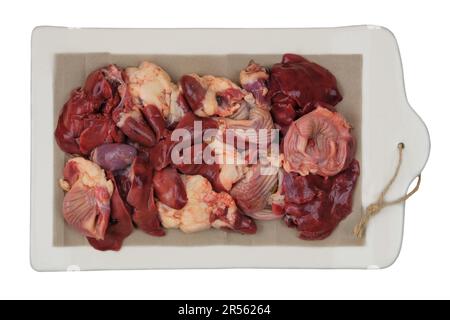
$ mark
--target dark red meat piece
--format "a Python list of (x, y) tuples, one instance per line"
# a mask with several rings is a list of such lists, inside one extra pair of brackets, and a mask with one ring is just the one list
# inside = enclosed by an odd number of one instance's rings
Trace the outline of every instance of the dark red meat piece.
[(254, 220), (251, 218), (241, 213), (238, 217), (238, 218), (235, 224), (234, 230), (241, 233), (246, 234), (255, 234), (257, 231), (257, 226)]
[(156, 206), (154, 199), (154, 192), (152, 180), (154, 170), (147, 158), (140, 153), (135, 159), (131, 167), (130, 178), (131, 183), (127, 198), (127, 202), (134, 207), (133, 221), (140, 229), (149, 234), (155, 236), (161, 236), (166, 235), (160, 223)]
[[(239, 210), (237, 215), (236, 215), (234, 223), (232, 227), (226, 227), (220, 228), (226, 231), (231, 231), (238, 232), (244, 234), (255, 234), (257, 231), (257, 226), (255, 222), (251, 217), (247, 216), (240, 211)], [(227, 215), (227, 211), (216, 211), (211, 218), (212, 221), (219, 219), (228, 222)]]
[(121, 111), (118, 116), (113, 115), (113, 120), (115, 118), (116, 124), (127, 137), (132, 141), (140, 144), (147, 147), (151, 147), (155, 145), (157, 141), (156, 140), (155, 134), (149, 125), (145, 120), (141, 112), (140, 108), (134, 107), (133, 109), (126, 111)]
[(147, 105), (142, 108), (142, 112), (144, 116), (145, 119), (150, 126), (153, 131), (154, 132), (156, 141), (158, 141), (165, 136), (166, 127), (166, 123), (160, 111), (156, 106), (152, 105)]
[(182, 209), (186, 205), (188, 200), (184, 184), (179, 174), (175, 168), (168, 167), (160, 171), (156, 171), (153, 178), (153, 182), (154, 186), (155, 194), (159, 201), (168, 206), (174, 209)]
[(272, 108), (271, 112), (275, 122), (281, 127), (284, 133), (290, 124), (299, 117), (313, 110), (316, 103), (321, 102), (334, 106), (343, 99), (337, 87), (336, 79), (333, 74), (323, 67), (300, 56), (292, 54), (285, 54), (281, 63), (274, 64), (271, 70), (269, 82), (269, 91), (267, 96), (271, 103)]
[(351, 213), (352, 209), (352, 197), (360, 171), (358, 160), (353, 160), (348, 168), (335, 176), (326, 178), (316, 175), (301, 176), (295, 173), (285, 173), (282, 186), (285, 197), (285, 205), (283, 211), (285, 214), (285, 221), (289, 226), (296, 227), (299, 232), (299, 237), (306, 240), (320, 240), (328, 237), (341, 221)]
[(189, 106), (190, 106), (193, 112), (201, 108), (202, 108), (204, 99), (206, 94), (206, 89), (199, 83), (197, 79), (189, 75), (183, 75), (180, 80), (180, 84), (186, 100)]
[(220, 164), (215, 163), (211, 164), (205, 163), (202, 155), (204, 150), (208, 144), (204, 143), (198, 148), (202, 151), (195, 155), (195, 145), (192, 146), (183, 150), (183, 152), (188, 153), (188, 157), (190, 158), (190, 163), (183, 163), (174, 165), (181, 173), (189, 175), (200, 175), (207, 179), (211, 184), (215, 192), (227, 192), (226, 188), (222, 184), (220, 180), (220, 176), (221, 168)]
[(218, 125), (217, 121), (211, 118), (202, 118), (197, 116), (191, 112), (189, 112), (185, 114), (176, 127), (176, 129), (184, 129), (188, 130), (192, 137), (192, 139), (196, 138), (200, 138), (198, 136), (194, 136), (194, 130), (195, 122), (201, 123), (202, 130), (199, 133), (203, 134), (205, 130), (210, 129), (218, 129)]
[[(172, 132), (165, 127), (164, 131), (160, 125), (160, 131), (161, 133), (159, 141), (156, 145), (150, 148), (143, 148), (147, 154), (155, 170), (161, 170), (172, 163), (171, 155), (173, 147), (184, 139), (184, 137), (177, 141), (172, 141)], [(201, 122), (202, 126), (201, 134), (208, 129), (217, 129), (218, 125), (215, 120), (208, 118), (202, 118), (195, 116), (192, 112), (188, 112), (179, 122), (174, 129), (186, 129), (190, 136), (186, 137), (186, 139), (191, 139), (191, 145), (197, 138), (200, 142), (202, 138), (199, 134), (196, 138), (194, 134), (194, 125), (195, 121)]]
[(124, 169), (130, 165), (133, 161), (137, 154), (137, 150), (133, 146), (126, 144), (120, 144), (115, 143), (111, 144), (103, 144), (97, 147), (92, 151), (91, 156), (91, 160), (99, 165), (104, 169), (108, 171), (115, 171)]
[(86, 155), (90, 153), (92, 149), (104, 143), (121, 142), (124, 140), (124, 136), (116, 127), (110, 116), (110, 112), (115, 105), (119, 103), (121, 99), (118, 88), (122, 80), (120, 77), (120, 71), (116, 66), (112, 65), (111, 66), (97, 70), (91, 73), (86, 80), (84, 87), (74, 90), (71, 94), (69, 99), (65, 104), (59, 117), (57, 127), (55, 131), (55, 137), (58, 144), (63, 151), (73, 154), (82, 154)]
[(109, 225), (103, 240), (97, 240), (93, 238), (88, 238), (89, 243), (96, 249), (102, 251), (112, 250), (113, 251), (118, 251), (121, 249), (124, 239), (130, 235), (134, 229), (131, 217), (131, 209), (127, 203), (125, 202), (120, 194), (116, 179), (111, 172), (107, 172), (107, 177), (114, 183), (114, 190), (111, 199), (111, 213)]
[[(214, 119), (208, 118), (202, 118), (195, 115), (191, 112), (189, 112), (181, 119), (176, 128), (177, 129), (184, 129), (189, 132), (191, 141), (190, 147), (183, 149), (183, 153), (178, 156), (186, 156), (185, 153), (188, 153), (187, 157), (190, 159), (190, 163), (174, 163), (174, 165), (181, 173), (191, 175), (201, 175), (209, 180), (216, 192), (226, 191), (226, 190), (221, 183), (219, 177), (221, 169), (220, 165), (216, 163), (210, 164), (206, 164), (202, 156), (203, 155), (203, 151), (207, 146), (207, 144), (203, 142), (201, 135), (208, 129), (218, 129), (218, 123)], [(197, 121), (201, 122), (202, 126), (202, 130), (196, 134), (197, 136), (194, 135), (194, 123)], [(198, 149), (202, 151), (195, 155), (196, 150), (195, 146), (197, 142), (197, 146), (201, 145)], [(172, 148), (178, 142), (174, 142), (170, 147)], [(170, 158), (170, 155), (166, 156)]]
[(298, 204), (298, 205), (306, 203), (312, 200), (316, 196), (318, 189), (315, 185), (310, 176), (304, 177), (299, 175), (291, 174), (285, 174), (283, 181), (283, 187), (285, 198), (286, 203)]
[(171, 164), (171, 155), (172, 149), (176, 142), (171, 141), (170, 136), (166, 136), (161, 140), (153, 147), (148, 149), (148, 153), (150, 161), (156, 170), (161, 170)]

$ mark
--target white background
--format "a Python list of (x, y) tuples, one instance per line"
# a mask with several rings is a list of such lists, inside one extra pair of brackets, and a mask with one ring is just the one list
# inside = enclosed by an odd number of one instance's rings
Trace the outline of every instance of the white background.
[[(0, 137), (1, 141), (0, 172), (0, 298), (155, 298), (162, 299), (179, 298), (287, 299), (346, 298), (450, 298), (450, 236), (449, 183), (450, 79), (449, 8), (445, 5), (447, 1), (322, 1), (318, 0), (300, 1), (204, 1), (116, 1), (47, 1), (2, 1), (0, 5), (1, 73), (0, 79), (1, 105)], [(325, 270), (204, 270), (63, 273), (37, 273), (30, 268), (29, 257), (30, 115), (30, 38), (33, 27), (39, 25), (50, 25), (80, 27), (327, 27), (360, 24), (373, 24), (388, 27), (397, 37), (403, 61), (407, 94), (411, 104), (428, 125), (432, 141), (431, 157), (423, 173), (423, 182), (420, 192), (408, 200), (403, 248), (398, 261), (390, 269), (375, 271)]]

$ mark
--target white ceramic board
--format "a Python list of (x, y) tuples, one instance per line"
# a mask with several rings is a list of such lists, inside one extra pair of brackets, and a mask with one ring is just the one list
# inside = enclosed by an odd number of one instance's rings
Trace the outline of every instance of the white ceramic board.
[(32, 100), (31, 245), (31, 264), (34, 269), (40, 271), (130, 269), (176, 268), (383, 268), (392, 264), (400, 252), (403, 232), (404, 205), (400, 204), (386, 208), (371, 221), (363, 245), (351, 246), (216, 245), (212, 246), (124, 246), (120, 252), (98, 252), (87, 246), (55, 246), (53, 239), (55, 211), (60, 209), (54, 204), (55, 193), (54, 120), (54, 64), (56, 55), (63, 53), (99, 53), (147, 55), (224, 55), (228, 54), (269, 55), (290, 52), (306, 55), (342, 55), (355, 54), (362, 55), (362, 103), (361, 138), (357, 145), (361, 150), (361, 204), (366, 206), (374, 201), (392, 174), (397, 161), (396, 145), (400, 142), (405, 143), (404, 159), (399, 176), (389, 193), (388, 198), (396, 198), (404, 194), (413, 179), (421, 172), (429, 156), (430, 142), (426, 127), (408, 103), (405, 93), (400, 55), (394, 35), (385, 28), (374, 26), (350, 27), (322, 29), (79, 29), (48, 27), (37, 27), (32, 34)]

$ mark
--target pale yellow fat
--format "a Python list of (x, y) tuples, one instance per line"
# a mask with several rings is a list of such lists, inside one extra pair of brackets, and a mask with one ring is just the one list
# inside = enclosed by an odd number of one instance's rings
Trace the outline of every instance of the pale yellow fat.
[[(85, 159), (81, 157), (77, 157), (69, 160), (68, 162), (75, 162), (80, 172), (80, 178), (83, 184), (89, 187), (105, 187), (110, 195), (112, 195), (114, 188), (112, 181), (106, 179), (105, 173), (103, 169), (95, 163), (91, 161)], [(70, 187), (67, 181), (64, 180), (60, 181), (60, 185), (63, 190), (68, 191)]]

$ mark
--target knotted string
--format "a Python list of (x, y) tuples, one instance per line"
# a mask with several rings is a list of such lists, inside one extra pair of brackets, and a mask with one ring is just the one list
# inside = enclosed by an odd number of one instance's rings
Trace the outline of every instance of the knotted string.
[(399, 143), (398, 146), (399, 154), (399, 158), (397, 166), (394, 174), (386, 186), (381, 193), (376, 202), (368, 206), (365, 211), (359, 222), (354, 229), (354, 233), (357, 238), (361, 238), (364, 236), (366, 228), (370, 219), (384, 208), (388, 206), (394, 205), (405, 201), (415, 193), (418, 191), (421, 181), (421, 175), (419, 174), (417, 178), (417, 182), (415, 187), (410, 192), (403, 196), (395, 200), (391, 201), (386, 201), (385, 196), (388, 191), (396, 179), (399, 173), (403, 158), (403, 151), (405, 147), (404, 143)]

